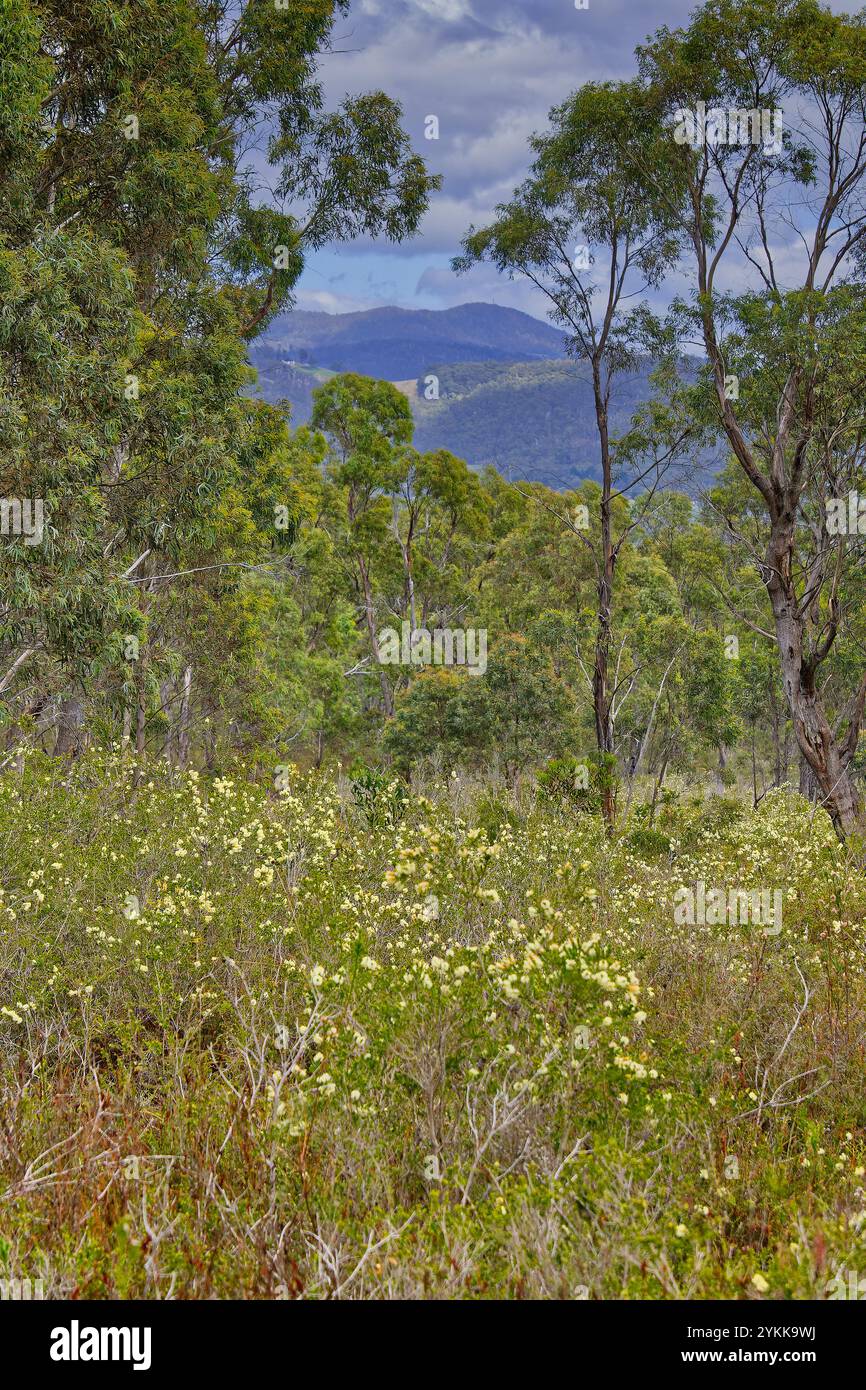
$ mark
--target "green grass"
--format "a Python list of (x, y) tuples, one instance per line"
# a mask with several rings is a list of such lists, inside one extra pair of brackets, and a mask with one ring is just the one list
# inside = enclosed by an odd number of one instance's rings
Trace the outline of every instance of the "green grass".
[[(775, 795), (754, 813), (729, 802), (664, 806), (654, 839), (629, 826), (610, 844), (594, 816), (452, 778), (405, 797), (375, 777), (360, 786), (296, 771), (283, 791), (261, 770), (213, 781), (112, 757), (88, 757), (68, 768), (36, 755), (0, 779), (0, 1277), (43, 1278), (47, 1297), (825, 1298), (838, 1271), (865, 1271), (864, 872), (799, 798)], [(753, 925), (676, 925), (675, 891), (703, 879), (707, 885), (782, 888), (783, 930), (776, 937)]]

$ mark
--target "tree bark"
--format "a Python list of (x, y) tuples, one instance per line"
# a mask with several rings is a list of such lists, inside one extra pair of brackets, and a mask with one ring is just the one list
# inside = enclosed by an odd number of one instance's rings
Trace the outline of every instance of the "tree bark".
[(383, 665), (380, 660), (380, 650), (376, 628), (372, 589), (366, 563), (362, 556), (358, 561), (364, 596), (365, 617), (373, 658), (378, 668), (385, 715), (389, 719), (393, 717), (394, 710), (393, 695)]
[(801, 754), (800, 759), (799, 788), (800, 795), (813, 802), (817, 802), (819, 798), (819, 790), (816, 777), (810, 765)]
[[(862, 719), (866, 684), (862, 683), (851, 705), (848, 728), (844, 738), (836, 738), (817, 690), (816, 674), (831, 650), (839, 626), (838, 570), (830, 588), (828, 619), (817, 644), (807, 653), (806, 628), (809, 606), (798, 599), (794, 580), (796, 519), (806, 482), (806, 453), (812, 431), (812, 385), (806, 384), (799, 423), (796, 410), (803, 385), (802, 367), (792, 368), (779, 401), (776, 430), (768, 473), (761, 472), (725, 391), (725, 368), (713, 318), (706, 247), (697, 231), (698, 277), (703, 304), (703, 337), (713, 369), (722, 425), (741, 468), (765, 501), (770, 524), (765, 564), (762, 576), (772, 608), (776, 638), (786, 700), (800, 753), (814, 773), (824, 806), (840, 839), (844, 840), (860, 825), (861, 807), (848, 767), (856, 749)], [(824, 579), (823, 562), (817, 567), (812, 585), (814, 607)]]
[(828, 812), (838, 836), (844, 840), (857, 828), (861, 811), (858, 795), (848, 769), (856, 747), (863, 707), (854, 706), (845, 740), (838, 740), (830, 724), (816, 685), (816, 673), (822, 657), (807, 657), (804, 642), (805, 616), (797, 602), (790, 575), (793, 540), (792, 527), (784, 516), (772, 526), (768, 555), (770, 571), (767, 587), (773, 611), (785, 694), (801, 756), (813, 773), (820, 795), (820, 802)]
[(146, 684), (144, 663), (142, 660), (137, 669), (137, 677), (136, 686), (137, 692), (136, 715), (136, 737), (135, 750), (137, 756), (144, 756), (145, 750), (146, 720), (147, 716), (146, 701)]
[(598, 571), (597, 600), (597, 621), (593, 676), (593, 700), (596, 740), (602, 766), (602, 812), (607, 833), (612, 834), (615, 818), (615, 792), (611, 768), (605, 765), (614, 752), (614, 734), (609, 686), (609, 667), (615, 558), (612, 541), (611, 512), (612, 475), (606, 402), (601, 383), (599, 364), (597, 360), (593, 364), (593, 383), (597, 426), (599, 435), (602, 469), (602, 491), (600, 511), (601, 545), (601, 561)]
[(38, 650), (34, 647), (30, 647), (21, 652), (0, 680), (0, 694), (11, 683), (20, 667)]
[(78, 756), (81, 751), (84, 723), (84, 702), (78, 695), (64, 698), (60, 703), (56, 740), (53, 752), (55, 756)]
[(160, 686), (160, 705), (167, 722), (167, 728), (163, 748), (166, 759), (170, 764), (173, 759), (174, 731), (172, 722), (173, 714), (173, 690), (171, 681), (163, 681)]
[(781, 787), (783, 780), (783, 764), (781, 722), (778, 702), (774, 683), (771, 693), (771, 719), (774, 749), (774, 786)]
[(183, 770), (187, 765), (189, 759), (190, 745), (190, 711), (193, 667), (188, 664), (184, 671), (183, 678), (182, 695), (178, 731), (178, 767)]
[(657, 807), (658, 798), (662, 788), (668, 764), (669, 756), (668, 750), (665, 749), (658, 778), (655, 783), (649, 812), (648, 823), (649, 827), (652, 828)]

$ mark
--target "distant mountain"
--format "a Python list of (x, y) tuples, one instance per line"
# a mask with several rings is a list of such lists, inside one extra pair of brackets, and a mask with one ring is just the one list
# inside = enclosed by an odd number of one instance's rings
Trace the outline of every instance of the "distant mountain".
[[(297, 312), (281, 316), (252, 348), (251, 358), (259, 373), (258, 391), (266, 400), (290, 400), (295, 425), (309, 420), (314, 390), (336, 372), (352, 371), (396, 382), (411, 400), (416, 420), (415, 445), (424, 451), (445, 447), (477, 469), (491, 463), (508, 479), (533, 479), (560, 489), (599, 475), (598, 445), (591, 382), (584, 366), (565, 356), (565, 336), (550, 326), (516, 310), (489, 304), (470, 304), (443, 311), (416, 311), (388, 308), (343, 315)], [(650, 396), (648, 360), (619, 381), (610, 419), (614, 435), (625, 428), (634, 410)], [(439, 399), (426, 400), (424, 389), (430, 376), (435, 376)]]
[(552, 326), (517, 310), (476, 302), (440, 311), (385, 308), (339, 315), (297, 311), (277, 317), (254, 350), (254, 356), (262, 349), (279, 352), (284, 360), (303, 366), (325, 368), (335, 372), (353, 371), (387, 380), (406, 380), (427, 374), (435, 366), (467, 361), (535, 361), (565, 357), (565, 336)]
[(309, 420), (313, 406), (313, 391), (333, 374), (325, 369), (301, 367), (287, 362), (282, 352), (265, 343), (257, 343), (252, 347), (250, 358), (258, 373), (257, 393), (267, 401), (288, 400), (292, 407), (292, 423), (297, 426)]
[[(438, 369), (440, 400), (425, 401), (423, 378), (416, 383), (416, 447), (423, 451), (444, 447), (478, 468), (492, 463), (505, 478), (541, 481), (555, 487), (568, 487), (583, 478), (600, 478), (599, 449), (591, 378), (586, 368), (572, 359), (538, 363), (463, 363)], [(626, 427), (635, 409), (650, 396), (649, 361), (619, 381), (610, 421), (613, 435)]]

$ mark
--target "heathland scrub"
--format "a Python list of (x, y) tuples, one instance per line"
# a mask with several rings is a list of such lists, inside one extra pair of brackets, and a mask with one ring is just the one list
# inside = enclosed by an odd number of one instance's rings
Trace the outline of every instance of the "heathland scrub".
[[(46, 1296), (814, 1298), (863, 1278), (866, 1154), (861, 1045), (866, 1018), (863, 966), (864, 874), (821, 816), (796, 797), (771, 793), (755, 814), (727, 799), (664, 806), (654, 834), (627, 826), (611, 841), (599, 819), (525, 790), (518, 799), (458, 776), (430, 780), (408, 795), (382, 780), (377, 808), (344, 781), (291, 769), (279, 780), (251, 769), (212, 780), (110, 755), (64, 766), (32, 753), (0, 779), (0, 1050), (5, 1143), (0, 1149), (0, 1277), (43, 1279)], [(675, 892), (694, 883), (781, 885), (785, 904), (778, 936), (747, 920), (676, 921)]]

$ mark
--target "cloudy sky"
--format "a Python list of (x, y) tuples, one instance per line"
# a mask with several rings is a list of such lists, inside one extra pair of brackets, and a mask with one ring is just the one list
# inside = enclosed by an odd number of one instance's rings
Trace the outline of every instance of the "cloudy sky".
[[(634, 74), (634, 46), (659, 27), (685, 24), (696, 0), (462, 0), (354, 0), (348, 17), (337, 21), (332, 52), (322, 58), (321, 75), (328, 103), (334, 107), (345, 94), (381, 88), (402, 103), (406, 128), (431, 169), (444, 175), (444, 188), (435, 197), (419, 235), (401, 247), (367, 241), (324, 250), (311, 257), (298, 290), (298, 307), (338, 312), (390, 304), (422, 308), (442, 308), (473, 299), (508, 304), (545, 318), (547, 301), (527, 282), (511, 282), (484, 266), (458, 278), (449, 267), (470, 224), (483, 225), (526, 173), (528, 135), (545, 127), (548, 110), (586, 80), (626, 78)], [(439, 120), (439, 140), (425, 139), (425, 120), (434, 114)], [(833, 10), (855, 11), (860, 4), (829, 0)]]
[[(444, 175), (444, 189), (436, 196), (418, 237), (401, 247), (369, 242), (325, 250), (311, 257), (298, 290), (298, 307), (342, 311), (390, 304), (435, 309), (474, 299), (508, 304), (545, 317), (545, 300), (527, 283), (511, 283), (486, 266), (458, 278), (449, 267), (467, 227), (487, 221), (497, 203), (507, 198), (527, 170), (527, 137), (545, 126), (548, 110), (586, 80), (628, 77), (634, 70), (634, 46), (660, 25), (682, 25), (695, 5), (691, 0), (591, 0), (580, 10), (573, 0), (354, 0), (349, 17), (334, 28), (334, 52), (323, 59), (321, 73), (329, 105), (337, 104), (345, 93), (381, 88), (402, 103), (406, 128), (431, 169)], [(425, 139), (425, 119), (433, 114), (439, 119), (439, 140)]]

